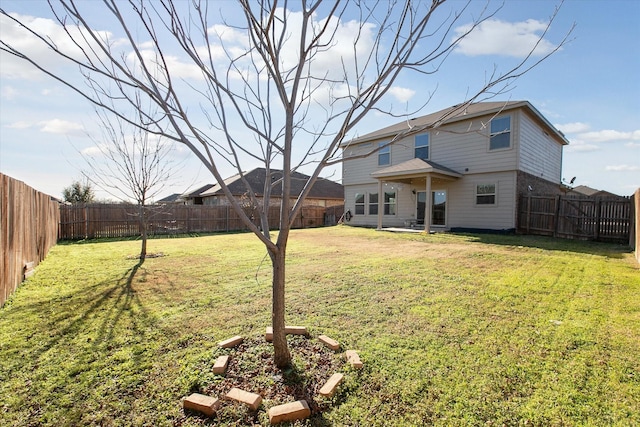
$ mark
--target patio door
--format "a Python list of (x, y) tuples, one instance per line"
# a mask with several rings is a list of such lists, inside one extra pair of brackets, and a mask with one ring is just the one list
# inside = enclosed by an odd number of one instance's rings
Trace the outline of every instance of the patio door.
[(442, 190), (437, 191), (432, 191), (432, 206), (431, 221), (431, 225), (438, 226), (446, 226), (446, 191)]
[[(431, 221), (430, 225), (439, 226), (446, 226), (446, 190), (438, 190), (436, 191), (432, 191), (431, 208)], [(426, 192), (416, 192), (417, 199), (416, 216), (417, 224), (424, 224), (425, 216)]]
[(416, 223), (420, 225), (424, 225), (425, 214), (426, 196), (426, 192), (422, 191), (424, 192), (416, 192), (417, 200), (417, 201)]

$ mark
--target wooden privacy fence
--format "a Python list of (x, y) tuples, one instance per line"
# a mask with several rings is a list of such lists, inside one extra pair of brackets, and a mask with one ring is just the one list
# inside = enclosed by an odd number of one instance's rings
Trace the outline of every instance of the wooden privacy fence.
[(23, 183), (8, 176), (0, 173), (0, 248), (1, 252), (0, 261), (0, 305), (1, 307), (17, 287), (39, 262), (44, 259), (50, 248), (55, 245), (58, 233), (59, 216), (58, 203), (51, 200), (50, 196), (39, 192)]
[[(136, 236), (140, 234), (137, 206), (124, 204), (88, 204), (84, 205), (60, 205), (60, 216), (59, 239), (75, 239)], [(229, 206), (183, 205), (153, 205), (148, 207), (149, 224), (148, 229), (149, 235), (161, 235), (239, 231), (248, 230), (233, 209)], [(318, 206), (303, 207), (294, 222), (293, 228), (319, 227), (331, 223), (331, 218), (327, 221), (324, 214), (328, 208)], [(279, 207), (275, 206), (269, 209), (269, 227), (277, 230), (279, 221)], [(256, 218), (257, 225), (260, 219)]]
[(630, 238), (633, 225), (632, 214), (632, 202), (631, 198), (600, 199), (578, 198), (563, 196), (539, 196), (523, 195), (519, 201), (518, 231), (527, 234), (549, 235), (558, 237), (600, 241), (628, 243)]

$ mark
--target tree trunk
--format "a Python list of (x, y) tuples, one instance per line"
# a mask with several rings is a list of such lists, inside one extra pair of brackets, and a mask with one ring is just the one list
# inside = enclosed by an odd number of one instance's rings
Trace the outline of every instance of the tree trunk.
[(272, 269), (273, 273), (272, 280), (272, 324), (273, 332), (274, 362), (278, 368), (284, 368), (290, 366), (291, 362), (291, 357), (286, 340), (285, 329), (285, 258), (286, 248), (279, 247), (274, 251), (269, 252), (272, 263)]
[(144, 205), (140, 205), (139, 214), (139, 224), (141, 232), (141, 250), (139, 260), (140, 258), (140, 264), (142, 264), (146, 258), (147, 250), (147, 229), (146, 210)]

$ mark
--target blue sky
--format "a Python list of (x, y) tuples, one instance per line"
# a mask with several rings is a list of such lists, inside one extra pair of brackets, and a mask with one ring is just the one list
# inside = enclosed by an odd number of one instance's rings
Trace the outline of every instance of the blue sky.
[[(544, 42), (551, 47), (560, 42), (572, 25), (576, 25), (568, 43), (558, 52), (518, 80), (509, 92), (498, 96), (499, 100), (528, 100), (552, 123), (565, 133), (571, 143), (564, 151), (563, 178), (568, 181), (575, 176), (575, 185), (584, 185), (622, 195), (631, 195), (640, 184), (640, 2), (634, 0), (566, 0)], [(79, 152), (96, 145), (87, 135), (95, 130), (95, 115), (88, 103), (61, 85), (3, 54), (0, 58), (0, 171), (46, 193), (60, 197), (62, 189), (81, 176), (80, 170), (86, 166)], [(486, 27), (450, 56), (440, 72), (430, 77), (400, 79), (393, 101), (396, 108), (410, 110), (423, 103), (429, 93), (434, 96), (421, 113), (426, 114), (458, 103), (496, 67), (501, 70), (518, 60), (518, 53), (530, 35), (540, 35), (540, 28), (554, 11), (558, 2), (546, 0), (507, 0), (504, 6)], [(185, 162), (181, 177), (166, 193), (181, 192), (214, 180), (185, 149), (175, 155)], [(35, 21), (44, 28), (53, 28), (46, 4), (37, 0), (17, 1), (0, 0), (1, 7), (6, 11), (46, 19)], [(357, 133), (364, 134), (399, 120), (373, 114), (357, 126)], [(326, 176), (340, 180), (340, 167), (327, 171)], [(0, 36), (5, 40), (10, 36), (5, 25), (0, 25)], [(231, 175), (235, 171), (223, 168), (223, 175)], [(98, 30), (110, 30), (106, 23)], [(28, 40), (21, 41), (28, 49)]]

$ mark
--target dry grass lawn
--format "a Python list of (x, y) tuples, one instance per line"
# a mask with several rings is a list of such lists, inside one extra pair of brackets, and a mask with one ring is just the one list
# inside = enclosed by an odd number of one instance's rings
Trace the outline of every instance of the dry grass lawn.
[[(346, 226), (292, 231), (288, 257), (287, 324), (307, 326), (314, 337), (322, 332), (359, 351), (365, 366), (362, 371), (347, 370), (344, 384), (333, 398), (318, 405), (324, 411), (297, 425), (321, 426), (506, 425), (640, 425), (640, 270), (630, 251), (624, 246), (559, 240), (527, 236), (390, 234)], [(214, 420), (183, 413), (180, 399), (194, 391), (212, 390), (223, 380), (210, 371), (221, 351), (215, 343), (236, 334), (259, 338), (270, 321), (270, 264), (260, 243), (249, 233), (151, 240), (148, 249), (167, 256), (149, 259), (132, 275), (138, 241), (60, 243), (0, 312), (0, 426), (69, 425), (268, 425), (267, 408), (284, 402), (266, 399), (257, 414), (229, 404)], [(294, 381), (305, 383), (315, 368), (294, 352)], [(277, 378), (256, 373), (255, 389), (268, 388)], [(248, 369), (254, 362), (250, 353), (241, 366)], [(262, 348), (255, 350), (255, 358), (261, 358)]]

